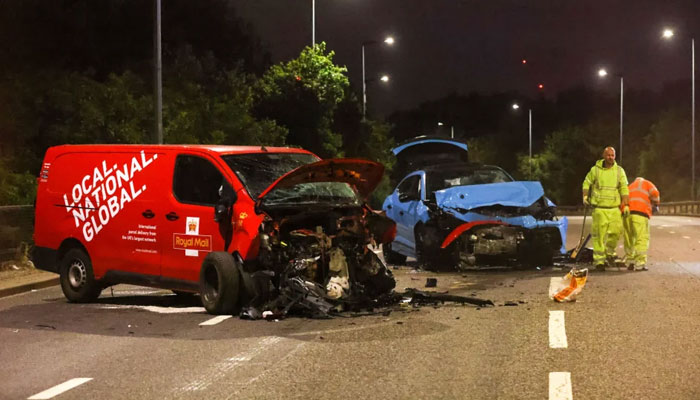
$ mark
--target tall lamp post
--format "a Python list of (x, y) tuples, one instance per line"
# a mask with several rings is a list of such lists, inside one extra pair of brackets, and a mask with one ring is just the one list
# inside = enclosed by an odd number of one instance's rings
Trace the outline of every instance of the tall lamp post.
[(155, 99), (154, 103), (155, 113), (155, 123), (154, 142), (157, 144), (163, 144), (162, 119), (162, 66), (161, 43), (161, 0), (154, 0), (154, 48), (154, 94)]
[[(451, 138), (454, 138), (454, 125), (452, 125), (450, 126)], [(438, 126), (442, 126), (445, 125), (441, 122), (438, 122), (437, 124)]]
[[(529, 162), (528, 160), (529, 168), (528, 179), (531, 179), (532, 173), (532, 111), (530, 107), (528, 110), (528, 125), (529, 147)], [(517, 103), (513, 103), (511, 106), (513, 110), (517, 110), (521, 107)]]
[[(619, 157), (619, 163), (622, 164), (622, 156), (623, 134), (623, 116), (624, 94), (624, 80), (622, 75), (620, 75), (620, 117), (619, 126), (620, 124), (619, 133), (619, 149), (618, 153)], [(605, 68), (598, 69), (598, 75), (600, 78), (604, 78), (609, 74)]]
[[(363, 41), (362, 44), (362, 83), (363, 87), (362, 92), (362, 105), (363, 103), (362, 112), (362, 120), (366, 119), (366, 88), (368, 82), (365, 77), (365, 47), (371, 45), (379, 43), (375, 41)], [(393, 37), (389, 36), (383, 42), (388, 45), (393, 45), (394, 41)], [(382, 80), (385, 82), (389, 80), (387, 76), (387, 80)]]
[(312, 47), (315, 46), (315, 0), (312, 0)]
[[(694, 38), (691, 37), (691, 200), (695, 200), (695, 127), (695, 53)], [(672, 29), (667, 28), (663, 30), (662, 37), (665, 39), (670, 40), (675, 35)]]

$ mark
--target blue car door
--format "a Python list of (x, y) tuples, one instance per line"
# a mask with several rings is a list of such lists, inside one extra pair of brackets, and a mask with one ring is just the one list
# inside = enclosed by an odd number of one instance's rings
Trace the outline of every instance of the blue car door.
[(415, 174), (407, 177), (400, 183), (390, 197), (391, 201), (387, 204), (386, 208), (387, 216), (396, 222), (397, 228), (396, 238), (392, 244), (392, 250), (408, 256), (415, 256), (415, 247), (414, 228), (419, 218), (417, 210), (421, 204), (421, 174)]

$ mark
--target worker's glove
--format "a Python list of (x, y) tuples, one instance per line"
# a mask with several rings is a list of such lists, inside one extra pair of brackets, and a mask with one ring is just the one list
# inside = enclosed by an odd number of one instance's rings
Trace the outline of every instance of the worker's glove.
[(630, 212), (629, 206), (627, 205), (625, 205), (623, 209), (623, 214), (625, 217), (629, 216)]
[(590, 203), (589, 200), (588, 195), (583, 195), (583, 204), (587, 206), (591, 204)]
[(652, 215), (654, 215), (658, 213), (659, 212), (659, 208), (658, 205), (653, 205), (652, 208)]

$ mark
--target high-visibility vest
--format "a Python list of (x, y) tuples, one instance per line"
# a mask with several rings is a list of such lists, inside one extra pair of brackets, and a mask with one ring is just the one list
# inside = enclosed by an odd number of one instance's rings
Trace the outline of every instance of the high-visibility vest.
[(658, 190), (652, 182), (643, 178), (637, 178), (628, 186), (629, 192), (629, 206), (631, 212), (642, 213), (650, 218), (652, 214), (652, 203), (659, 203), (660, 199), (660, 195)]
[(588, 173), (583, 183), (583, 190), (588, 190), (589, 194), (590, 202), (594, 207), (613, 208), (620, 206), (621, 202), (621, 196), (628, 195), (628, 181), (624, 169), (616, 163), (610, 168), (604, 168), (604, 160), (598, 160)]

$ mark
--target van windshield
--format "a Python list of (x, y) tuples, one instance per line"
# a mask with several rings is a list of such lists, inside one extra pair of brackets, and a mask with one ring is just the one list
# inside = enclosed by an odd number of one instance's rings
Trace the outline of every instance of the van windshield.
[(255, 199), (268, 187), (281, 176), (294, 169), (307, 164), (319, 161), (320, 159), (314, 155), (305, 153), (256, 153), (252, 154), (240, 154), (226, 155), (221, 156), (231, 169), (237, 176), (253, 199)]

